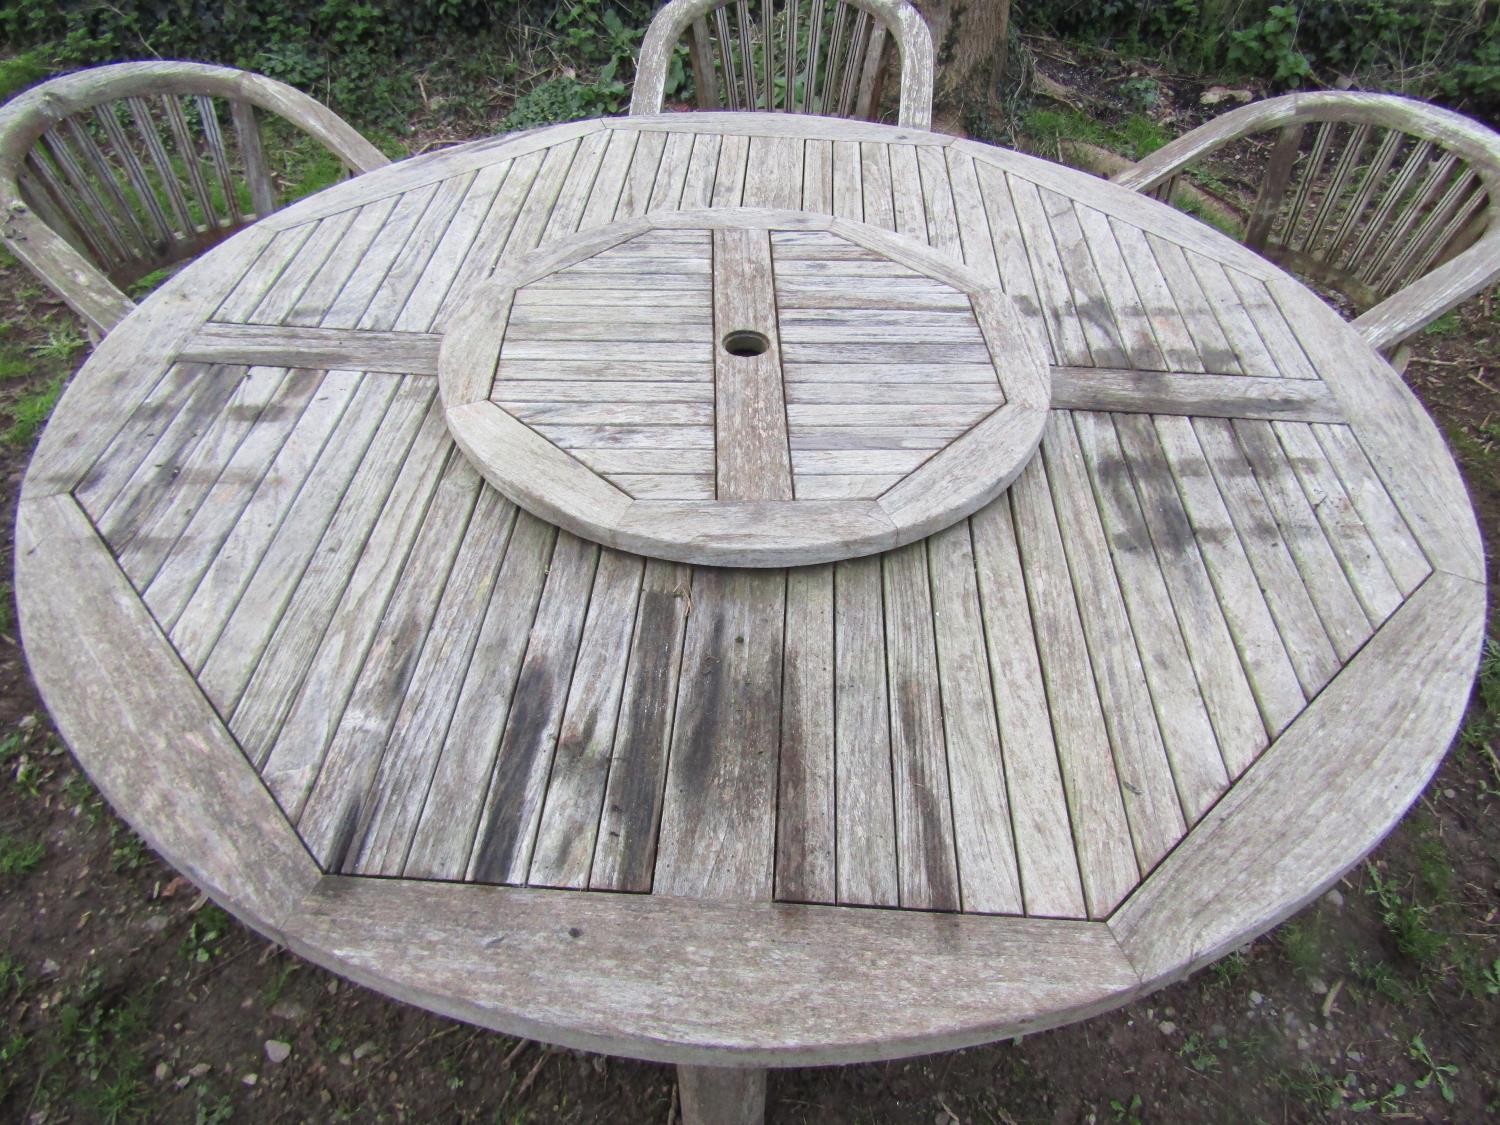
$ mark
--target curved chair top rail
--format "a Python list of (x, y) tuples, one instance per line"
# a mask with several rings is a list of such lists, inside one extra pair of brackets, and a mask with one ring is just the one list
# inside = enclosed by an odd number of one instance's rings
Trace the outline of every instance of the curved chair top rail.
[[(832, 0), (870, 14), (896, 39), (901, 59), (899, 126), (925, 130), (931, 125), (934, 65), (934, 52), (930, 33), (921, 14), (907, 0)], [(736, 0), (671, 0), (653, 18), (640, 50), (630, 109), (632, 116), (661, 113), (668, 67), (676, 44), (695, 22)], [(807, 0), (819, 12), (829, 0)], [(787, 6), (795, 17), (798, 0), (789, 0)], [(698, 57), (695, 53), (695, 81), (703, 81), (697, 73)]]
[[(236, 126), (254, 127), (250, 106), (277, 115), (323, 144), (354, 172), (364, 172), (389, 164), (389, 160), (355, 129), (317, 100), (283, 83), (238, 69), (191, 62), (155, 61), (107, 65), (61, 76), (25, 91), (0, 108), (0, 231), (8, 248), (62, 296), (92, 327), (103, 334), (135, 307), (100, 267), (30, 207), (20, 188), (30, 154), (51, 131), (100, 106), (127, 99), (166, 95), (227, 99), (234, 113)], [(272, 209), (268, 177), (250, 185), (258, 214)], [(94, 189), (112, 197), (117, 189), (103, 182), (105, 169), (96, 166), (86, 169)], [(258, 133), (251, 138), (241, 135), (241, 145), (254, 146), (259, 160)], [(164, 210), (154, 199), (143, 203)]]
[(1187, 133), (1110, 178), (1116, 184), (1145, 193), (1162, 186), (1185, 167), (1222, 146), (1252, 134), (1311, 123), (1341, 124), (1388, 129), (1431, 144), (1467, 164), (1486, 195), (1482, 211), (1483, 233), (1470, 246), (1375, 305), (1351, 322), (1374, 347), (1385, 349), (1397, 344), (1459, 303), (1500, 279), (1500, 134), (1457, 112), (1399, 96), (1359, 92), (1319, 92), (1284, 95), (1240, 107)]

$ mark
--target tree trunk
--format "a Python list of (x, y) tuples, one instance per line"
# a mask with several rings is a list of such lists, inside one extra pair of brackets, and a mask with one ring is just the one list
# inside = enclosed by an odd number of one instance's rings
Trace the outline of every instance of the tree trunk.
[(1008, 51), (1010, 0), (918, 0), (920, 8), (930, 27), (936, 51), (936, 66), (934, 100), (934, 128), (940, 132), (985, 134), (987, 124), (1000, 122), (1000, 90), (1005, 77)]

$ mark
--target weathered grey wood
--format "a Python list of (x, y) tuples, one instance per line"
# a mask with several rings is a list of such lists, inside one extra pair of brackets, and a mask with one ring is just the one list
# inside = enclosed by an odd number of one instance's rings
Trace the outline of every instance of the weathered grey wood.
[[(1153, 427), (1217, 599), (1269, 734), (1276, 737), (1302, 709), (1307, 701), (1286, 644), (1259, 585), (1256, 574), (1209, 467), (1190, 419), (1177, 417), (1155, 418)], [(1154, 457), (1147, 434), (1127, 418), (1115, 422), (1124, 439), (1147, 457)], [(1171, 499), (1163, 487), (1159, 499), (1164, 530), (1173, 527)], [(1332, 653), (1325, 636), (1318, 641), (1319, 653)], [(1198, 595), (1204, 612), (1208, 611), (1207, 600)], [(1192, 570), (1190, 559), (1180, 565)], [(1188, 573), (1185, 580), (1196, 582)]]
[[(358, 670), (358, 657), (373, 622), (361, 619), (361, 610), (383, 604), (396, 569), (393, 560), (403, 557), (427, 507), (436, 475), (449, 444), (433, 402), (433, 389), (426, 388), (413, 418), (391, 415), (376, 441), (393, 443), (386, 462), (362, 464), (280, 620), (235, 709), (230, 725), (247, 753), (268, 777), (275, 771), (293, 773), (314, 769), (327, 737), (326, 725), (337, 720), (328, 716)], [(283, 724), (290, 722), (294, 732), (273, 755)]]
[(400, 874), (404, 867), (410, 840), (427, 798), (440, 751), (477, 645), (483, 619), (516, 518), (516, 508), (497, 493), (485, 488), (475, 506), (432, 618), (428, 640), (415, 660), (404, 687), (400, 710), (383, 746), (372, 739), (371, 754), (378, 754), (378, 768), (353, 825), (344, 861), (344, 868), (370, 874)]
[[(194, 665), (201, 685), (223, 714), (231, 713), (291, 594), (367, 454), (401, 385), (393, 379), (367, 377), (356, 391), (314, 465), (307, 470), (302, 485), (248, 579), (235, 608), (207, 649), (177, 641), (179, 651)], [(425, 398), (420, 389), (407, 388), (405, 407)], [(253, 499), (244, 516), (255, 519)], [(235, 550), (233, 534), (222, 549)], [(214, 571), (211, 567), (203, 581), (213, 581)], [(388, 449), (379, 448), (374, 451), (390, 456)]]
[(1281, 419), (1300, 422), (1340, 422), (1344, 419), (1343, 409), (1329, 387), (1320, 381), (1198, 374), (1190, 371), (1163, 372), (1089, 367), (1053, 367), (1052, 372), (1052, 404), (1055, 408), (1206, 417)]
[(933, 610), (925, 544), (916, 543), (889, 554), (882, 559), (886, 665), (891, 703), (891, 754), (896, 817), (897, 874), (901, 905), (923, 909), (954, 910), (960, 907), (957, 860), (953, 832), (952, 806), (934, 635)]
[[(1103, 926), (1069, 921), (955, 916), (939, 919), (943, 941), (931, 942), (935, 919), (918, 914), (765, 903), (718, 903), (667, 895), (588, 895), (548, 890), (333, 878), (298, 904), (293, 951), (387, 993), (506, 1033), (691, 1065), (775, 1065), (803, 1059), (825, 1064), (870, 1058), (877, 1038), (906, 1054), (953, 1048), (1039, 1029), (1059, 1019), (1078, 1018), (1134, 996), (1136, 977)], [(848, 1016), (848, 994), (809, 1006), (806, 997), (825, 997), (828, 980), (844, 981), (842, 993), (864, 996), (880, 1015), (880, 1031)], [(644, 993), (673, 999), (642, 1013), (637, 999)], [(540, 982), (532, 974), (544, 962), (557, 968)], [(495, 943), (497, 919), (504, 919), (504, 941)], [(778, 971), (768, 984), (763, 968), (774, 961)]]
[[(897, 545), (952, 523), (999, 493), (1036, 446), (1049, 395), (1042, 352), (1005, 297), (946, 259), (859, 224), (768, 207), (654, 213), (643, 222), (602, 227), (521, 261), (480, 288), (448, 328), (439, 360), (439, 380), (454, 438), (496, 486), (527, 509), (610, 546), (692, 562), (761, 566), (813, 563)], [(829, 296), (817, 305), (779, 310), (779, 286), (798, 275), (853, 282), (869, 272), (957, 299), (949, 309), (903, 309)], [(796, 204), (801, 191), (800, 145), (782, 153), (779, 139), (750, 138), (747, 149), (770, 145), (771, 157), (730, 171), (731, 197), (766, 204)], [(607, 297), (573, 307), (565, 280), (593, 278)], [(641, 315), (659, 277), (680, 288), (669, 308)], [(624, 358), (599, 366), (598, 352), (608, 344)], [(880, 386), (890, 377), (919, 381), (917, 389)], [(673, 378), (702, 383), (685, 395), (671, 389)], [(545, 390), (552, 377), (569, 386), (554, 400)], [(711, 497), (695, 480), (707, 472), (715, 478)], [(825, 475), (846, 478), (834, 487), (816, 482)], [(512, 378), (525, 385), (515, 397), (506, 390)], [(652, 386), (638, 397), (630, 388), (637, 380)], [(851, 432), (825, 437), (832, 424)]]
[(1021, 890), (1026, 911), (1032, 915), (1080, 917), (1086, 910), (1075, 845), (1070, 829), (1069, 813), (1030, 614), (1010, 504), (1001, 498), (974, 515), (970, 521), (980, 607), (985, 629), (986, 652), (993, 688)]
[[(1196, 821), (1228, 785), (1227, 754), (1222, 752), (1187, 647), (1149, 530), (1149, 525), (1130, 477), (1150, 471), (1143, 464), (1127, 462), (1111, 419), (1095, 414), (1073, 414), (1077, 443), (1094, 489), (1107, 544), (1137, 652), (1184, 815), (1189, 824)], [(1250, 716), (1259, 725), (1251, 705)]]
[[(69, 497), (53, 495), (24, 503), (19, 514), (16, 547), (18, 591), (24, 599), (20, 620), (30, 665), (55, 694), (50, 714), (113, 806), (139, 824), (148, 844), (219, 901), (271, 937), (278, 936), (293, 903), (317, 879), (316, 869), (221, 723), (131, 589), (78, 505)], [(142, 673), (137, 677), (111, 677), (109, 673), (128, 666)]]
[(644, 892), (651, 890), (668, 753), (673, 733), (674, 711), (686, 621), (691, 609), (691, 573), (687, 567), (648, 559), (642, 582), (639, 614), (620, 712), (622, 720), (616, 735), (616, 750), (611, 759), (589, 882), (592, 889)]
[[(188, 93), (198, 98), (200, 120), (230, 215), (222, 222), (229, 231), (243, 225), (213, 98), (230, 99), (255, 209), (263, 215), (273, 206), (251, 107), (277, 114), (333, 151), (352, 170), (361, 173), (388, 163), (385, 157), (327, 108), (291, 87), (248, 72), (193, 63), (123, 63), (77, 72), (42, 84), (11, 100), (0, 113), (0, 205), (7, 217), (0, 234), (8, 248), (100, 334), (108, 332), (134, 305), (118, 287), (159, 267), (192, 256), (205, 242), (186, 209), (176, 178), (180, 173), (165, 158), (154, 126), (142, 111), (144, 94), (161, 94), (208, 226), (217, 232), (221, 226), (195, 156), (178, 97)], [(109, 104), (130, 99), (157, 173), (170, 189), (179, 229), (164, 227), (165, 217), (134, 153), (118, 143), (119, 122), (109, 132), (123, 156), (116, 172), (89, 138), (87, 150), (95, 175), (75, 178), (75, 189), (94, 201), (89, 221), (116, 253), (116, 261), (89, 260), (31, 212), (18, 181), (26, 156), (44, 135), (66, 122), (87, 139), (75, 122)], [(119, 187), (127, 180), (142, 201), (139, 217)], [(114, 211), (102, 204), (95, 183), (115, 198)], [(142, 223), (147, 217), (155, 223), (153, 237), (146, 238)], [(133, 230), (137, 244), (130, 248), (121, 237)]]
[(827, 564), (788, 572), (777, 812), (777, 851), (774, 897), (782, 901), (838, 902), (836, 870), (835, 645), (834, 569)]
[(1370, 634), (1370, 624), (1350, 582), (1333, 551), (1315, 513), (1269, 423), (1239, 421), (1229, 422), (1308, 591), (1339, 658), (1346, 662)]
[(1317, 896), (1372, 847), (1421, 792), (1436, 763), (1408, 754), (1409, 740), (1435, 728), (1440, 743), (1450, 738), (1462, 715), (1482, 635), (1483, 586), (1455, 576), (1435, 573), (1215, 809), (1191, 840), (1167, 860), (1109, 923), (1146, 982), (1160, 982), (1179, 976), (1235, 947), (1246, 935), (1264, 930)]
[[(1128, 463), (1143, 518), (1135, 529), (1137, 550), (1144, 552), (1143, 532), (1155, 547), (1156, 556), (1208, 716), (1230, 778), (1238, 776), (1267, 744), (1267, 735), (1216, 596), (1181, 497), (1151, 421), (1143, 416), (1124, 416), (1113, 420), (1122, 453)], [(1081, 433), (1092, 426), (1108, 441), (1101, 415), (1074, 415)], [(1103, 494), (1109, 486), (1101, 478), (1107, 462), (1096, 468), (1096, 487)], [(1190, 709), (1191, 704), (1180, 704), (1178, 714)], [(1091, 442), (1084, 440), (1086, 454)]]
[[(1388, 95), (1329, 91), (1272, 98), (1237, 109), (1177, 139), (1112, 178), (1118, 184), (1145, 191), (1200, 158), (1237, 139), (1271, 129), (1284, 130), (1251, 224), (1251, 245), (1261, 245), (1277, 208), (1302, 127), (1308, 122), (1352, 122), (1361, 141), (1372, 127), (1417, 139), (1416, 148), (1369, 219), (1356, 245), (1343, 260), (1347, 269), (1365, 269), (1370, 249), (1378, 250), (1377, 262), (1395, 256), (1378, 296), (1353, 324), (1373, 347), (1389, 349), (1500, 276), (1494, 208), (1500, 192), (1500, 136), (1471, 119), (1425, 103)], [(1434, 270), (1429, 268), (1438, 255), (1417, 257), (1423, 247), (1442, 242), (1435, 229), (1452, 211), (1445, 207), (1427, 208), (1434, 193), (1411, 195), (1412, 176), (1436, 147), (1454, 161), (1463, 160), (1488, 194), (1484, 233), (1477, 242)], [(1357, 217), (1367, 213), (1376, 181), (1384, 182), (1397, 149), (1387, 141), (1375, 149), (1363, 185), (1353, 194), (1345, 220), (1330, 241), (1326, 263), (1347, 244)], [(1353, 183), (1347, 154), (1335, 170), (1326, 198), (1335, 199), (1344, 183)], [(1329, 215), (1326, 201), (1323, 215), (1312, 219), (1304, 241), (1321, 229)], [(1413, 237), (1412, 225), (1423, 214), (1432, 220), (1420, 237)], [(1305, 201), (1312, 174), (1299, 183), (1298, 201)], [(1308, 162), (1315, 175), (1324, 150), (1320, 148)], [(1337, 272), (1327, 279), (1337, 286), (1345, 275)], [(1322, 251), (1312, 257), (1315, 266), (1326, 262)], [(1404, 272), (1418, 262), (1417, 277)], [(1279, 245), (1265, 244), (1275, 258)], [(1435, 192), (1440, 185), (1436, 178), (1428, 180)]]
[(598, 546), (561, 532), (549, 565), (547, 579), (526, 653), (520, 665), (514, 698), (497, 752), (467, 872), (469, 879), (485, 882), (523, 883), (529, 868), (549, 772), (577, 659), (600, 551)]
[[(342, 973), (488, 1027), (704, 1067), (838, 1061), (959, 1045), (1045, 1026), (1130, 999), (1140, 982), (1104, 925), (1006, 917), (1007, 913), (1124, 919), (1142, 971), (1170, 973), (1271, 917), (1392, 817), (1379, 746), (1400, 737), (1406, 793), (1439, 758), (1444, 731), (1377, 727), (1338, 800), (1321, 801), (1328, 729), (1353, 743), (1381, 673), (1431, 685), (1455, 712), (1468, 670), (1407, 611), (1481, 558), (1461, 487), (1434, 430), (1371, 350), (1314, 298), (1205, 229), (1137, 195), (966, 142), (788, 114), (705, 120), (681, 115), (551, 131), (432, 155), (335, 189), (294, 222), (288, 210), (191, 266), (110, 337), (59, 405), (22, 510), (74, 489), (97, 506), (100, 565), (115, 551), (131, 576), (74, 599), (150, 629), (140, 590), (200, 602), (170, 659), (178, 682), (218, 699), (232, 734), (141, 743), (152, 755), (223, 743), (263, 769), (273, 832), (304, 847), (267, 792), (304, 823), (322, 864), (383, 878), (318, 878), (308, 858), (275, 906), (279, 936)], [(488, 397), (504, 340), (473, 346), (475, 396), (576, 455), (642, 511), (672, 501), (711, 538), (725, 530), (688, 501), (712, 496), (712, 357), (661, 363), (628, 350), (711, 330), (710, 256), (683, 272), (683, 247), (723, 229), (770, 232), (786, 336), (834, 350), (789, 361), (782, 375), (804, 514), (787, 538), (836, 527), (829, 506), (898, 485), (872, 455), (888, 449), (912, 467), (1012, 393), (989, 362), (869, 361), (866, 337), (886, 326), (902, 349), (939, 346), (998, 281), (1031, 329), (1048, 328), (1013, 195), (1054, 203), (1032, 242), (1070, 310), (1049, 328), (1088, 347), (1114, 331), (1130, 364), (1163, 364), (1109, 410), (1071, 418), (1004, 496), (897, 553), (793, 570), (696, 569), (599, 549), (558, 532), (478, 483), (432, 406), (437, 380), (412, 372), (250, 366), (243, 351), (214, 371), (179, 359), (215, 309), (265, 329), (430, 333), (497, 266), (521, 326), (542, 342), (576, 344), (577, 359), (517, 359)], [(1164, 906), (1118, 910), (1143, 875), (1130, 830), (1145, 801), (1127, 789), (1153, 722), (1168, 794), (1193, 817), (1137, 896)], [(1366, 639), (1347, 668), (1368, 678), (1306, 737), (1300, 725), (1339, 693), (1343, 666), (1297, 564), (1317, 557), (1321, 583), (1344, 582)], [(563, 271), (581, 236), (596, 254), (628, 237), (628, 270), (527, 282), (527, 268)], [(1271, 764), (1297, 772), (1255, 824), (1217, 818)], [(1441, 627), (1479, 637), (1481, 598), (1444, 595)], [(1275, 817), (1305, 817), (1303, 799), (1319, 800), (1312, 848), (1274, 840)], [(595, 199), (604, 216), (646, 207), (651, 219), (572, 231)], [(148, 697), (110, 689), (131, 658), (91, 665), (102, 700)], [(232, 837), (205, 850), (250, 861), (241, 818), (223, 817)], [(143, 753), (96, 732), (80, 757)], [(1341, 220), (1310, 192), (1305, 212), (1331, 238)], [(1433, 187), (1434, 206), (1464, 215), (1452, 178)], [(475, 878), (563, 883), (566, 891), (481, 886)], [(1073, 363), (1062, 380), (1141, 378)], [(848, 236), (866, 218), (899, 235)], [(151, 712), (108, 733), (155, 730)], [(68, 141), (85, 173), (98, 154)]]
[(786, 580), (784, 574), (715, 568), (696, 571), (693, 584), (694, 611), (688, 618), (653, 886), (653, 893), (744, 900), (770, 899), (773, 889), (775, 797), (781, 703), (781, 672)]
[(1061, 773), (1073, 826), (1074, 845), (1089, 917), (1107, 917), (1140, 877), (1122, 795), (1072, 586), (1043, 458), (1037, 457), (1023, 471), (1010, 492), (1016, 539), (1027, 567), (1026, 591), (1047, 701), (1058, 746)]
[(767, 1074), (765, 1068), (745, 1068), (699, 1067), (682, 1065), (676, 1069), (683, 1125), (757, 1125), (764, 1120)]
[(444, 588), (429, 580), (432, 573), (446, 573), (453, 563), (480, 492), (480, 480), (461, 458), (453, 457), (448, 464), (400, 574), (336, 717), (328, 716), (331, 727), (328, 740), (313, 749), (319, 758), (314, 775), (301, 786), (285, 785), (274, 788), (279, 802), (296, 821), (301, 838), (326, 870), (339, 871), (355, 867), (372, 786), (380, 764), (378, 749), (386, 743), (403, 706), (402, 688), (414, 653), (419, 659), (431, 634), (431, 625)]
[(928, 539), (927, 550), (944, 739), (946, 746), (955, 843), (963, 909), (972, 912), (1022, 913), (1023, 903), (997, 721), (978, 594), (975, 555), (968, 522), (962, 522)]
[(229, 534), (219, 541), (195, 544), (196, 550), (176, 552), (147, 591), (147, 603), (167, 628), (172, 640), (194, 671), (198, 671), (276, 531), (283, 516), (364, 381), (356, 372), (333, 372), (326, 377), (240, 511)]
[(1203, 782), (1194, 776), (1174, 778), (1173, 767), (1153, 706), (1116, 573), (1111, 568), (1105, 535), (1069, 415), (1060, 413), (1050, 418), (1042, 449), (1062, 544), (1066, 555), (1097, 692), (1111, 746), (1138, 863), (1144, 871), (1154, 865), (1185, 832), (1184, 810), (1194, 808), (1194, 798), (1183, 799), (1176, 786), (1191, 796)]
[(366, 329), (314, 328), (208, 323), (184, 344), (180, 359), (197, 362), (222, 362), (231, 357), (233, 362), (252, 365), (312, 368), (340, 368), (436, 375), (440, 336), (431, 333), (382, 331)]
[[(763, 75), (757, 76), (751, 46), (752, 31), (743, 3), (738, 6), (737, 48), (731, 52), (728, 20), (724, 19), (728, 0), (673, 0), (654, 16), (640, 50), (630, 111), (635, 116), (662, 112), (667, 69), (678, 41), (692, 27), (694, 71), (700, 107), (709, 108), (719, 100), (705, 101), (710, 95), (709, 27), (704, 17), (713, 13), (717, 18), (713, 27), (723, 60), (729, 108), (758, 108), (757, 79), (764, 82), (765, 110), (797, 108), (791, 104), (798, 75), (793, 49), (783, 52), (782, 68), (774, 67), (774, 37), (768, 20), (764, 26)], [(819, 90), (818, 109), (846, 116), (855, 111), (855, 97), (862, 85), (861, 73), (878, 65), (884, 33), (889, 33), (899, 49), (901, 60), (900, 125), (921, 130), (930, 126), (933, 79), (933, 46), (926, 24), (917, 10), (903, 0), (836, 0), (827, 66), (820, 77), (816, 61), (807, 62), (802, 74), (805, 87), (803, 113), (813, 110), (814, 89)], [(811, 7), (809, 59), (816, 60), (825, 4)], [(785, 102), (781, 107), (774, 104), (773, 74), (785, 78)], [(848, 8), (855, 11), (856, 27), (847, 39), (841, 32), (849, 16)], [(873, 73), (861, 108), (869, 109), (873, 99)], [(736, 90), (736, 73), (745, 78), (744, 101)], [(796, 3), (791, 4), (788, 37), (796, 24)], [(870, 37), (872, 18), (879, 21), (879, 37)]]
[(1313, 697), (1335, 673), (1340, 662), (1335, 647), (1311, 599), (1267, 501), (1259, 489), (1252, 470), (1239, 447), (1230, 422), (1206, 419), (1192, 421), (1192, 430), (1251, 566), (1305, 694)]
[(640, 557), (607, 550), (601, 554), (552, 765), (526, 882), (533, 885), (585, 888), (589, 885), (599, 823), (639, 605), (644, 563)]
[(507, 725), (521, 665), (547, 578), (550, 560), (558, 537), (556, 529), (524, 512), (519, 512), (485, 612), (475, 651), (490, 654), (488, 659), (470, 662), (407, 853), (402, 872), (413, 878), (460, 879), (465, 875), (483, 809), (479, 795), (487, 792), (497, 748)]
[[(422, 526), (440, 479), (442, 466), (454, 460), (438, 424), (425, 424), (378, 522), (345, 585), (339, 591), (327, 628), (315, 634), (302, 616), (303, 644), (287, 646), (297, 655), (289, 667), (270, 667), (261, 686), (252, 681), (236, 717), (236, 730), (258, 763), (267, 785), (290, 815), (298, 814), (318, 776), (325, 750), (337, 729), (380, 622), (381, 614), (401, 573), (400, 560), (406, 558)], [(285, 636), (288, 642), (300, 639), (294, 631)], [(286, 620), (298, 623), (289, 611)]]
[(880, 561), (872, 558), (837, 563), (834, 576), (836, 862), (837, 902), (874, 905), (895, 905), (899, 902), (889, 705), (884, 655), (885, 624)]
[[(792, 471), (786, 433), (789, 420), (782, 394), (781, 349), (773, 286), (770, 235), (759, 231), (722, 229), (713, 231), (714, 305), (715, 424), (717, 497), (728, 500), (792, 500)], [(735, 355), (728, 349), (731, 332), (758, 332), (764, 339), (764, 351), (752, 356)]]

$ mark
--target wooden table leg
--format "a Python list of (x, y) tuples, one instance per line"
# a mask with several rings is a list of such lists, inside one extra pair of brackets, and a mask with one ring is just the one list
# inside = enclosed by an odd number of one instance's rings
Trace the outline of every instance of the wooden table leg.
[(679, 1065), (677, 1071), (682, 1121), (684, 1125), (761, 1125), (764, 1119), (767, 1073), (765, 1068), (700, 1067)]

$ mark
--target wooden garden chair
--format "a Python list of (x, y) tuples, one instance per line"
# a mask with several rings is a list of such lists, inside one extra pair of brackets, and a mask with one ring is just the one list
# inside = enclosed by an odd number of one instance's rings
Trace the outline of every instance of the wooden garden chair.
[(1358, 314), (1352, 325), (1375, 347), (1404, 361), (1402, 343), (1453, 307), (1500, 279), (1500, 211), (1500, 135), (1460, 114), (1396, 96), (1349, 92), (1321, 92), (1283, 96), (1249, 104), (1187, 133), (1111, 179), (1118, 184), (1168, 200), (1182, 172), (1226, 145), (1255, 134), (1278, 131), (1243, 232), (1246, 244), (1269, 259), (1346, 297)]
[(698, 106), (704, 109), (782, 111), (871, 119), (879, 107), (888, 35), (893, 38), (900, 55), (900, 126), (918, 129), (930, 128), (934, 62), (931, 38), (922, 16), (906, 0), (761, 0), (671, 0), (653, 18), (641, 47), (630, 110), (635, 115), (661, 113), (669, 65), (681, 37), (690, 32), (689, 56)]
[(5, 245), (101, 336), (136, 307), (123, 289), (141, 278), (187, 260), (278, 207), (277, 191), (265, 156), (255, 110), (277, 115), (323, 144), (356, 173), (384, 166), (389, 160), (341, 118), (314, 99), (280, 82), (240, 70), (186, 62), (142, 62), (103, 66), (63, 76), (26, 91), (0, 108), (0, 225)]

